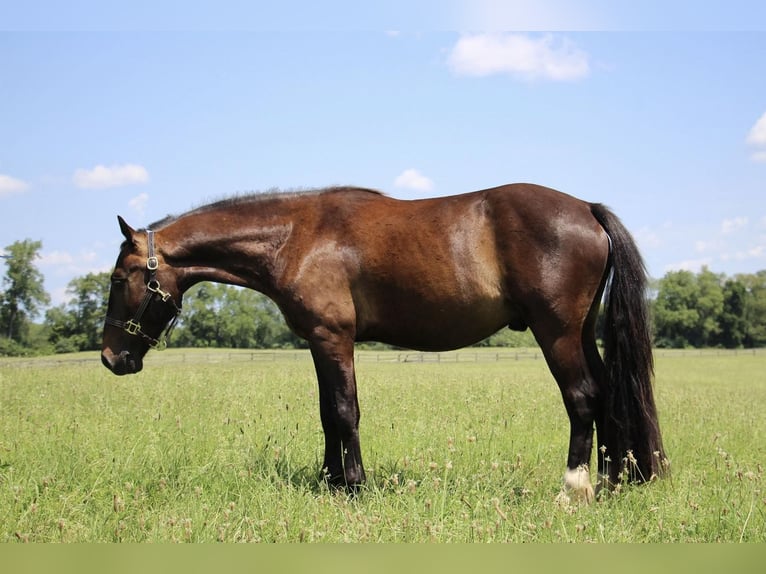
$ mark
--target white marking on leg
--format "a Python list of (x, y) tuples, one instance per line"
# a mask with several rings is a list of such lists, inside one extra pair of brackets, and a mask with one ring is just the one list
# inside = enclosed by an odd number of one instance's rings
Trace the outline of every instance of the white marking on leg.
[(558, 502), (568, 504), (587, 504), (592, 502), (594, 498), (594, 491), (590, 481), (590, 475), (588, 467), (584, 464), (574, 469), (567, 469), (564, 475), (564, 482), (561, 493), (556, 497)]

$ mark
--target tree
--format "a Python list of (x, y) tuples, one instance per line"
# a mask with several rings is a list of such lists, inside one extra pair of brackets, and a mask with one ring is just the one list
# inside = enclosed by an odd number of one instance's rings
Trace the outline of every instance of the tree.
[(18, 241), (5, 248), (6, 255), (5, 260), (7, 270), (2, 282), (3, 289), (0, 295), (0, 336), (4, 337), (13, 342), (23, 345), (28, 334), (30, 320), (35, 317), (42, 307), (48, 304), (50, 299), (43, 286), (43, 276), (33, 263), (39, 256), (39, 252), (42, 247), (42, 242), (27, 239), (23, 241)]
[(76, 278), (69, 282), (66, 293), (72, 297), (67, 303), (48, 310), (45, 322), (49, 329), (49, 341), (53, 343), (57, 351), (66, 352), (99, 349), (109, 290), (109, 272), (101, 273), (90, 273), (84, 276)]
[(748, 295), (745, 285), (740, 281), (728, 279), (723, 286), (723, 307), (718, 321), (720, 330), (716, 340), (725, 348), (738, 348), (743, 346), (747, 332), (747, 322), (745, 318), (745, 311)]
[(762, 270), (754, 274), (737, 276), (737, 280), (743, 284), (747, 292), (744, 312), (746, 327), (746, 333), (744, 339), (744, 343), (746, 347), (761, 347), (766, 346), (766, 270)]
[(202, 283), (189, 291), (184, 297), (184, 311), (175, 338), (176, 344), (180, 346), (201, 347), (257, 348), (301, 347), (307, 345), (289, 330), (277, 306), (265, 296), (252, 290), (211, 283)]
[(699, 292), (693, 272), (687, 271), (673, 271), (668, 273), (659, 281), (657, 296), (653, 306), (655, 333), (655, 344), (660, 347), (685, 347), (690, 345), (690, 334), (699, 320), (699, 313), (696, 309), (696, 302)]
[(717, 344), (721, 330), (719, 320), (724, 308), (724, 295), (722, 286), (723, 276), (714, 273), (704, 267), (698, 275), (688, 271), (675, 271), (667, 273), (659, 283), (657, 295), (654, 306), (655, 343), (661, 347), (703, 347)]
[(708, 347), (713, 346), (717, 343), (721, 330), (719, 321), (724, 309), (724, 295), (722, 286), (724, 281), (724, 276), (712, 272), (704, 266), (696, 278), (699, 291), (696, 306), (699, 318), (693, 333), (692, 345), (696, 347)]

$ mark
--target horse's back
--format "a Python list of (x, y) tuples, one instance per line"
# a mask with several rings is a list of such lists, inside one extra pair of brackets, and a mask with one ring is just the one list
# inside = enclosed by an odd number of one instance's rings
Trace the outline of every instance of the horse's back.
[[(456, 348), (472, 344), (506, 326), (523, 330), (542, 303), (554, 305), (574, 289), (580, 299), (594, 296), (606, 263), (606, 241), (586, 202), (541, 186), (515, 184), (460, 195), (420, 200), (399, 200), (364, 190), (344, 189), (316, 198), (310, 218), (314, 223), (303, 230), (295, 269), (303, 270), (297, 275), (299, 307), (311, 314), (322, 315), (321, 322), (352, 329), (358, 340), (378, 340), (407, 347), (429, 350)], [(600, 232), (604, 250), (598, 247)]]
[(476, 342), (505, 326), (523, 330), (529, 323), (528, 313), (540, 304), (541, 297), (552, 302), (576, 290), (575, 298), (591, 301), (601, 281), (606, 263), (607, 243), (602, 230), (591, 214), (588, 203), (548, 188), (524, 184), (515, 184), (454, 196), (412, 201), (395, 200), (384, 196), (366, 197), (360, 204), (363, 209), (353, 213), (354, 223), (348, 227), (346, 240), (356, 248), (357, 260), (354, 297), (359, 335), (420, 348), (458, 347)]

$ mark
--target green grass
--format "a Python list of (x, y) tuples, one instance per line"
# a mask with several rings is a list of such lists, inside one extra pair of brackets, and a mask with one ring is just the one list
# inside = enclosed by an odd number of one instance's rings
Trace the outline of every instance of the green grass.
[(362, 414), (361, 433), (368, 484), (356, 498), (328, 490), (319, 477), (322, 441), (315, 376), (306, 352), (256, 356), (249, 353), (172, 351), (150, 355), (140, 375), (118, 378), (110, 374), (90, 355), (51, 360), (0, 362), (0, 541), (182, 541), (557, 542), (763, 542), (766, 538), (766, 497), (763, 467), (766, 462), (766, 354), (706, 356), (658, 355), (656, 394), (673, 478), (639, 487), (629, 486), (591, 506), (565, 508), (556, 503), (566, 456), (568, 425), (556, 386), (542, 360), (453, 361), (459, 355), (442, 355), (442, 362), (373, 362), (398, 355), (383, 353), (364, 354), (357, 366)]

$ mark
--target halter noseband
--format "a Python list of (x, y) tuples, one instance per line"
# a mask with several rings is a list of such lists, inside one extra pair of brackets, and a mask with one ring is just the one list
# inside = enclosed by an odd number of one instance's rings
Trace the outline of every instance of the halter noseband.
[[(170, 293), (162, 290), (159, 281), (155, 278), (159, 263), (154, 253), (154, 232), (147, 229), (148, 256), (147, 261), (147, 269), (149, 276), (146, 285), (147, 290), (142, 301), (133, 318), (126, 321), (118, 320), (108, 316), (104, 319), (106, 324), (122, 329), (130, 335), (139, 336), (146, 340), (150, 347), (159, 350), (164, 350), (167, 346), (167, 342), (181, 312), (181, 308), (173, 301)], [(175, 314), (158, 340), (143, 331), (140, 323), (142, 316), (155, 296), (159, 297), (162, 302), (171, 305)]]

